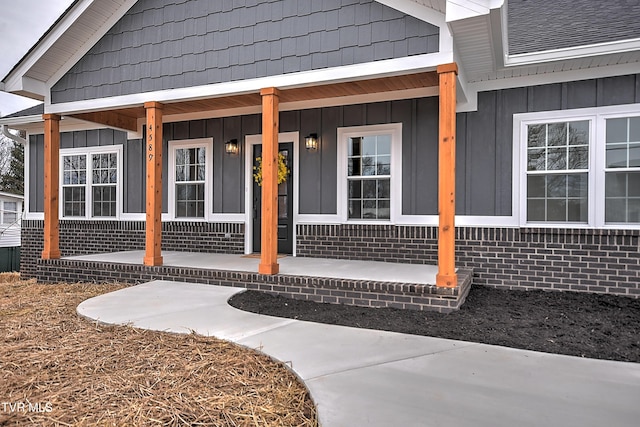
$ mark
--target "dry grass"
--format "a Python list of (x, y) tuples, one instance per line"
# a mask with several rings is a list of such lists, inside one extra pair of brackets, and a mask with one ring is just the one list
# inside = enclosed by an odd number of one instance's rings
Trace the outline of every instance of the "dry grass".
[(220, 340), (193, 335), (182, 335), (138, 330), (128, 327), (105, 327), (80, 318), (75, 313), (76, 306), (85, 299), (123, 287), (119, 285), (101, 285), (71, 284), (39, 285), (32, 281), (21, 281), (17, 275), (0, 274), (0, 336), (0, 425), (92, 425), (141, 426), (145, 425), (243, 426), (317, 426), (315, 409), (304, 386), (282, 365), (260, 354)]

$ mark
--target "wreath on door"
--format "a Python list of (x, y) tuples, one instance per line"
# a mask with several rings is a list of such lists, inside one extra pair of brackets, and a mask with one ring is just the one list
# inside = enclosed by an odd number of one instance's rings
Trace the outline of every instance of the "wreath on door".
[[(289, 168), (287, 167), (286, 160), (285, 156), (280, 152), (278, 156), (277, 183), (280, 184), (285, 182), (290, 172)], [(257, 165), (253, 167), (254, 172), (253, 177), (258, 186), (262, 186), (262, 157), (257, 157), (256, 159)]]

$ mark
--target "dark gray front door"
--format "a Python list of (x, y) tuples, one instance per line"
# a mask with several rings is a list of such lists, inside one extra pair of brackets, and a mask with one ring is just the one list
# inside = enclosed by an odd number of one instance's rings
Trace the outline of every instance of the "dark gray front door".
[[(289, 170), (289, 174), (286, 181), (278, 185), (278, 253), (285, 254), (293, 254), (293, 142), (279, 143), (279, 152), (284, 156), (286, 164)], [(261, 204), (262, 196), (261, 187), (253, 180), (253, 252), (260, 252), (261, 248)], [(257, 165), (257, 158), (262, 156), (262, 145), (254, 145), (253, 161), (253, 166)]]

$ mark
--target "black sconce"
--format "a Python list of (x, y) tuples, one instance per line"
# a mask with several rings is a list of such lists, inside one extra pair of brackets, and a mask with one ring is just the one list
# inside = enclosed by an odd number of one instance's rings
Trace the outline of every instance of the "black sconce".
[(234, 155), (238, 154), (239, 149), (238, 145), (238, 141), (237, 139), (233, 139), (228, 141), (225, 143), (225, 151), (227, 154)]
[(318, 138), (316, 133), (312, 133), (305, 137), (305, 148), (309, 150), (316, 150), (318, 147)]

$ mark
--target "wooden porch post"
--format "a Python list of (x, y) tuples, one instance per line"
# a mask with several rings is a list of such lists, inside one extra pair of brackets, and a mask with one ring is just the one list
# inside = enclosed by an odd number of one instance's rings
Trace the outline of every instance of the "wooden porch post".
[(455, 268), (455, 156), (456, 120), (456, 77), (458, 69), (456, 63), (442, 64), (436, 68), (439, 76), (439, 147), (438, 198), (439, 210), (438, 257), (438, 272), (436, 278), (436, 287), (457, 287), (457, 276)]
[(159, 266), (163, 264), (161, 253), (162, 224), (161, 220), (162, 208), (162, 143), (163, 139), (162, 130), (162, 109), (163, 105), (157, 102), (148, 102), (144, 104), (146, 112), (146, 139), (144, 143), (146, 160), (146, 236), (144, 265), (151, 266)]
[(279, 109), (279, 91), (275, 88), (266, 88), (261, 90), (262, 102), (262, 205), (261, 220), (262, 224), (261, 235), (261, 260), (257, 271), (262, 274), (276, 274), (280, 271), (277, 261), (277, 220), (278, 211), (277, 194), (278, 190), (277, 179), (278, 157)]
[(42, 259), (56, 259), (60, 258), (59, 242), (59, 164), (60, 132), (59, 128), (61, 116), (54, 114), (44, 114), (44, 197), (44, 245), (42, 253)]

